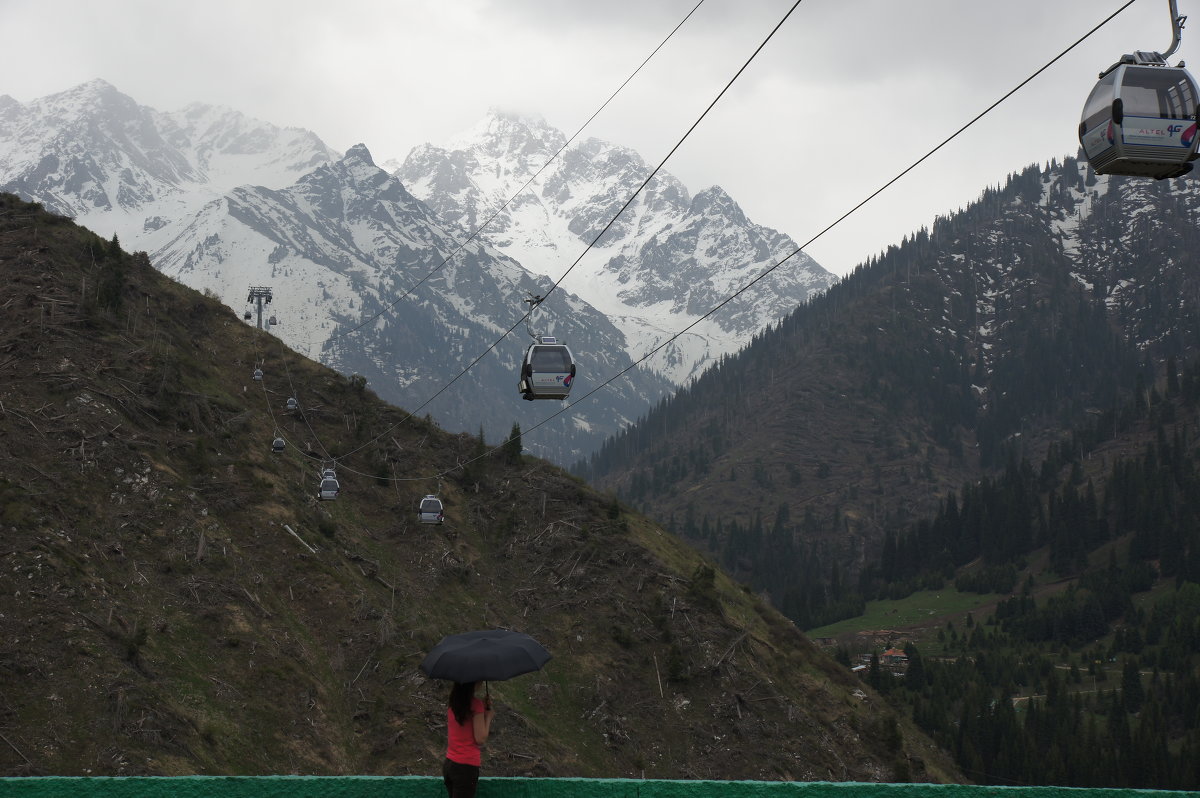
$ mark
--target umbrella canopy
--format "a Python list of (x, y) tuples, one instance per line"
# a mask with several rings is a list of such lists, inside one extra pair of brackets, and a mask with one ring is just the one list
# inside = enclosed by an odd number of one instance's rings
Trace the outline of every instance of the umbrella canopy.
[(463, 683), (504, 680), (539, 669), (552, 657), (545, 648), (530, 636), (522, 633), (502, 630), (482, 630), (446, 636), (428, 653), (419, 666), (421, 671), (431, 678), (445, 679)]

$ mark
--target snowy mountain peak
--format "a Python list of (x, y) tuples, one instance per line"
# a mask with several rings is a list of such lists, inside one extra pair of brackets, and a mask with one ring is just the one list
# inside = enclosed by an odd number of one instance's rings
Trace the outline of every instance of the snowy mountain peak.
[(95, 79), (60, 92), (35, 100), (28, 104), (31, 110), (58, 122), (68, 129), (73, 125), (96, 123), (121, 126), (139, 122), (141, 116), (149, 110), (138, 105), (134, 99), (123, 93), (112, 84), (102, 79)]
[(101, 79), (95, 79), (63, 91), (37, 99), (27, 104), (26, 109), (33, 114), (43, 116), (63, 127), (79, 124), (85, 121), (112, 121), (114, 116), (126, 118), (136, 116), (141, 108), (132, 98), (120, 92), (115, 86)]
[[(751, 222), (734, 200), (717, 186), (692, 197), (680, 180), (662, 171), (629, 203), (651, 170), (639, 153), (630, 148), (595, 138), (576, 142), (555, 157), (567, 138), (543, 120), (495, 110), (444, 148), (427, 145), (415, 148), (395, 174), (413, 194), (445, 217), (467, 228), (530, 269), (557, 277), (595, 242), (562, 284), (611, 316), (626, 335), (626, 352), (635, 359), (721, 302), (745, 280), (797, 248), (787, 236)], [(833, 276), (805, 255), (774, 279), (769, 289), (730, 304), (651, 361), (651, 367), (681, 385), (721, 355), (738, 350), (760, 331), (835, 282)], [(541, 169), (532, 185), (522, 188)]]
[(120, 93), (113, 84), (101, 78), (94, 78), (62, 93), (72, 93), (76, 93), (80, 94), (84, 93), (105, 94)]
[(718, 186), (712, 186), (696, 194), (691, 203), (691, 211), (696, 214), (714, 218), (720, 218), (738, 226), (748, 225), (749, 221), (740, 207), (727, 192)]
[(122, 242), (152, 251), (163, 242), (156, 236), (170, 221), (190, 215), (210, 201), (246, 182), (278, 189), (294, 183), (301, 175), (337, 157), (312, 132), (293, 128), (279, 128), (227, 108), (192, 103), (179, 112), (165, 113), (140, 105), (106, 81), (97, 79), (27, 103), (0, 101), (0, 189), (40, 200), (49, 210), (68, 215), (106, 237), (115, 232)]
[(514, 157), (523, 162), (541, 157), (538, 168), (564, 145), (566, 138), (561, 132), (546, 123), (541, 117), (492, 108), (483, 119), (470, 129), (452, 139), (447, 146), (450, 150), (471, 150), (484, 157)]
[(122, 93), (112, 84), (105, 80), (97, 78), (78, 85), (50, 97), (55, 98), (73, 97), (84, 98), (107, 99), (120, 97), (130, 101), (133, 101)]
[(358, 143), (347, 150), (342, 159), (344, 163), (357, 162), (375, 168), (376, 166), (369, 150), (364, 143)]

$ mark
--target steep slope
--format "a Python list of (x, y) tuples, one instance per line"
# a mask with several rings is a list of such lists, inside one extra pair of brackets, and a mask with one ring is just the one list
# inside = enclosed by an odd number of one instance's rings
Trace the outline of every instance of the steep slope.
[(1049, 438), (1153, 383), (1170, 355), (1184, 362), (1200, 348), (1194, 243), (1199, 192), (1187, 181), (1096, 180), (1085, 165), (1072, 159), (1040, 169), (1033, 166), (961, 213), (945, 218), (871, 262), (656, 409), (577, 470), (598, 485), (617, 490), (659, 519), (705, 545), (804, 624), (804, 608), (835, 584), (850, 590), (865, 563), (876, 560), (885, 531), (933, 514), (949, 491), (1024, 456), (1039, 463)]
[[(5, 774), (436, 773), (441, 758), (444, 688), (418, 675), (420, 656), (445, 633), (476, 627), (520, 628), (544, 642), (555, 656), (543, 671), (491, 687), (500, 709), (486, 764), (490, 774), (885, 780), (902, 771), (922, 780), (956, 780), (942, 755), (775, 612), (672, 537), (542, 461), (512, 455), (510, 446), (491, 456), (477, 438), (450, 435), (377, 400), (361, 379), (346, 379), (284, 348), (215, 301), (164, 278), (143, 255), (130, 256), (68, 221), (6, 195), (0, 198), (0, 257), (6, 276), (0, 295), (0, 592), (0, 713), (5, 731), (0, 766)], [(448, 522), (437, 528), (415, 524), (416, 500), (432, 490), (446, 499)], [(343, 491), (335, 502), (315, 501), (317, 467), (333, 455)], [(288, 395), (301, 396), (300, 412), (282, 410)], [(273, 456), (269, 443), (278, 432), (288, 449)], [(261, 384), (249, 378), (256, 361), (264, 366)]]
[[(651, 171), (635, 151), (592, 138), (571, 145), (550, 162), (567, 141), (565, 135), (542, 120), (494, 111), (444, 148), (426, 144), (413, 150), (394, 174), (443, 217), (473, 231), (482, 228), (481, 237), (534, 271), (558, 279), (604, 230), (604, 234), (562, 284), (613, 318), (626, 335), (628, 355), (637, 359), (726, 299), (734, 290), (796, 250), (796, 244), (784, 234), (751, 222), (727, 193), (715, 186), (693, 195), (674, 177), (662, 171), (618, 218), (612, 219)], [(790, 260), (788, 268), (775, 272), (754, 295), (735, 300), (648, 361), (648, 365), (680, 386), (724, 355), (739, 350), (758, 332), (830, 286), (835, 278), (802, 252)], [(507, 201), (536, 174), (537, 178), (508, 205)]]
[[(622, 335), (605, 316), (565, 290), (489, 353), (488, 348), (526, 312), (525, 297), (545, 291), (518, 263), (475, 241), (460, 248), (467, 234), (445, 228), (425, 205), (411, 196), (399, 182), (375, 166), (367, 149), (359, 144), (338, 161), (321, 166), (282, 191), (244, 185), (206, 206), (200, 213), (163, 230), (171, 236), (154, 255), (159, 269), (194, 287), (213, 291), (231, 306), (243, 302), (249, 285), (273, 286), (272, 311), (282, 323), (274, 330), (287, 344), (344, 372), (365, 375), (384, 398), (431, 414), (449, 429), (507, 436), (514, 422), (529, 430), (560, 409), (561, 403), (520, 401), (515, 385), (529, 330), (561, 337), (570, 346), (580, 370), (572, 391), (577, 398), (631, 365), (622, 351)], [(669, 389), (664, 379), (637, 368), (586, 403), (539, 428), (526, 439), (532, 451), (564, 463), (593, 450)], [(481, 355), (480, 363), (446, 392), (438, 393)]]

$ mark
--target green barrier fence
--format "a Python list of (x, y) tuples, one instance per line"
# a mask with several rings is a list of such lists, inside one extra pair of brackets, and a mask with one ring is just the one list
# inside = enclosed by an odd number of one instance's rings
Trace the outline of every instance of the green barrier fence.
[[(817, 782), (710, 781), (485, 777), (480, 780), (477, 798), (690, 798), (1138, 798), (1197, 798), (1197, 792), (1113, 789)], [(444, 798), (446, 792), (440, 778), (420, 776), (382, 777), (335, 777), (267, 776), (263, 777), (58, 777), (0, 778), (0, 796), (28, 798)]]

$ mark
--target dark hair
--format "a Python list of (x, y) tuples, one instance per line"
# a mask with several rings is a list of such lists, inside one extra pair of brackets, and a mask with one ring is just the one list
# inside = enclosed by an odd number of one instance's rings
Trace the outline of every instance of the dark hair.
[(451, 689), (448, 700), (448, 705), (457, 723), (464, 724), (472, 717), (471, 706), (476, 683), (461, 683), (455, 682)]

